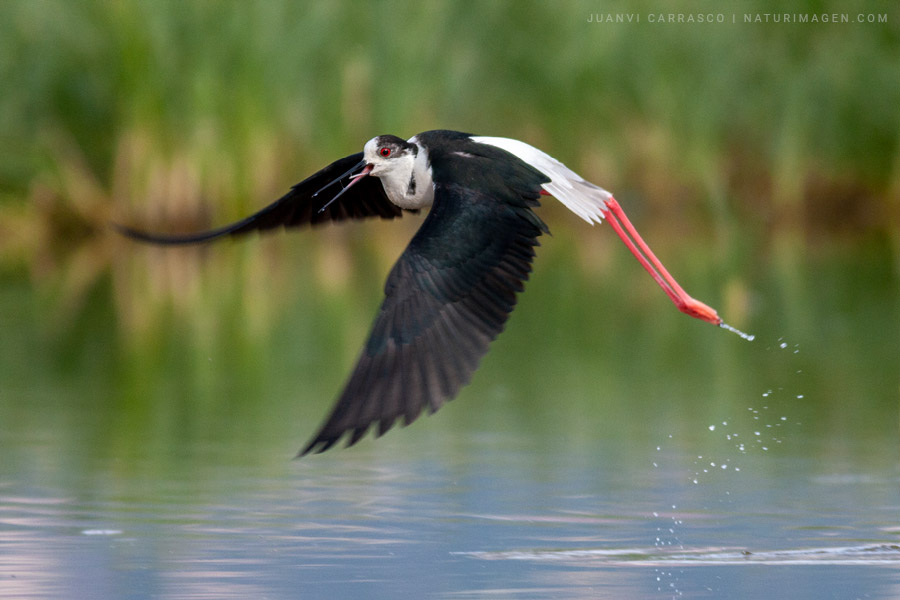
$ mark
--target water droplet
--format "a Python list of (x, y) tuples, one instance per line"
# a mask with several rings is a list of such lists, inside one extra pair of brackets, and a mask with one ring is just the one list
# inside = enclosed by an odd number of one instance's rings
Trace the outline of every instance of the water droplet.
[(731, 326), (723, 322), (718, 324), (719, 326), (729, 331), (738, 335), (743, 339), (748, 341), (752, 341), (755, 339), (755, 335), (746, 333), (739, 330)]

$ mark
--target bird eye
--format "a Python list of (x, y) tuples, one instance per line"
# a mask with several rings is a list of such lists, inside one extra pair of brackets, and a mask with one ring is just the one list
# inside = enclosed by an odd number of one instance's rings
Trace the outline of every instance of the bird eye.
[(381, 156), (386, 158), (390, 156), (392, 152), (391, 148), (387, 147), (381, 147), (379, 150), (380, 157)]

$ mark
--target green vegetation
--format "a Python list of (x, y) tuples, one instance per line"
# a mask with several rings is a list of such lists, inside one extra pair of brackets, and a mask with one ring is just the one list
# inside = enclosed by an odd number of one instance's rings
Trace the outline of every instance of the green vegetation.
[[(680, 213), (703, 226), (730, 227), (752, 215), (760, 230), (776, 219), (790, 230), (884, 230), (891, 214), (888, 201), (900, 188), (900, 76), (900, 17), (893, 3), (813, 2), (795, 12), (888, 15), (887, 23), (771, 24), (736, 23), (652, 24), (648, 18), (660, 10), (651, 2), (604, 4), (603, 13), (639, 15), (641, 23), (589, 24), (587, 18), (601, 9), (594, 3), (489, 2), (361, 3), (131, 1), (127, 2), (40, 0), (0, 4), (0, 138), (5, 152), (0, 174), (5, 210), (24, 204), (41, 181), (65, 204), (82, 204), (86, 193), (128, 218), (151, 209), (153, 186), (182, 188), (185, 215), (213, 212), (217, 220), (242, 214), (317, 165), (357, 148), (364, 139), (388, 130), (405, 136), (427, 128), (446, 127), (523, 138), (538, 144), (610, 187), (636, 194), (656, 212)], [(681, 2), (665, 12), (723, 12), (718, 4)], [(84, 190), (63, 175), (71, 169), (97, 186)], [(781, 4), (757, 2), (750, 13), (783, 10)]]
[[(210, 385), (224, 370), (259, 383), (271, 368), (323, 369), (329, 358), (351, 362), (376, 304), (384, 274), (419, 221), (334, 228), (207, 249), (157, 250), (120, 239), (106, 227), (114, 219), (161, 230), (190, 230), (234, 220), (278, 197), (288, 186), (333, 159), (358, 150), (367, 138), (386, 132), (407, 136), (433, 127), (526, 139), (592, 179), (612, 190), (685, 287), (741, 328), (813, 335), (828, 315), (811, 309), (820, 299), (806, 273), (811, 264), (841, 263), (843, 276), (856, 270), (843, 256), (875, 261), (864, 288), (887, 307), (896, 296), (900, 232), (900, 16), (894, 2), (819, 1), (791, 9), (796, 13), (887, 14), (887, 23), (776, 24), (742, 23), (743, 14), (785, 10), (779, 2), (759, 2), (734, 14), (719, 3), (675, 2), (665, 13), (725, 13), (726, 23), (650, 23), (661, 9), (652, 2), (388, 2), (14, 0), (0, 3), (0, 277), (11, 291), (5, 298), (6, 326), (39, 327), (38, 341), (62, 371), (102, 371), (135, 397), (173, 397), (179, 372), (192, 382), (178, 393), (214, 403), (222, 385)], [(616, 331), (609, 343), (634, 334), (640, 308), (665, 302), (605, 229), (590, 228), (547, 201), (547, 221), (557, 235), (542, 250), (531, 302), (545, 312), (521, 315), (546, 332), (546, 321), (570, 333), (579, 326), (553, 313), (553, 302), (572, 301), (553, 290), (592, 294), (603, 314), (628, 301), (622, 322), (595, 332)], [(28, 362), (7, 345), (4, 376), (24, 390)], [(675, 330), (647, 325), (641, 335), (667, 349)], [(343, 372), (330, 366), (317, 394), (329, 401)], [(587, 23), (597, 13), (639, 15), (639, 23)], [(188, 360), (171, 357), (186, 345), (193, 349)], [(888, 314), (888, 331), (896, 331), (896, 317)], [(293, 318), (302, 309), (317, 318)]]
[[(689, 448), (708, 425), (727, 420), (747, 438), (755, 425), (747, 413), (772, 388), (772, 411), (803, 423), (787, 442), (812, 439), (833, 464), (848, 456), (865, 465), (894, 460), (900, 292), (900, 17), (893, 3), (815, 2), (796, 12), (888, 14), (886, 24), (650, 24), (646, 17), (660, 9), (651, 3), (387, 2), (10, 0), (0, 3), (0, 432), (11, 464), (58, 463), (78, 474), (96, 457), (120, 470), (208, 470), (204, 455), (185, 462), (189, 448), (228, 447), (250, 464), (281, 463), (319, 423), (352, 364), (379, 301), (385, 274), (420, 220), (343, 226), (194, 249), (162, 250), (123, 240), (106, 226), (113, 219), (165, 231), (197, 229), (237, 219), (277, 197), (300, 178), (383, 132), (407, 136), (437, 126), (529, 140), (614, 192), (647, 239), (689, 292), (716, 307), (729, 322), (758, 335), (752, 345), (677, 314), (606, 227), (590, 228), (550, 200), (542, 210), (555, 235), (545, 240), (527, 294), (469, 388), (435, 420), (424, 420), (391, 443), (440, 444), (469, 460), (472, 435), (500, 432), (550, 445), (612, 443), (623, 461), (646, 461), (646, 451), (670, 435)], [(588, 24), (596, 11), (643, 15), (639, 24)], [(54, 439), (38, 457), (19, 449), (18, 436)], [(758, 2), (752, 11), (782, 10), (781, 4)], [(679, 2), (665, 11), (696, 10), (696, 3)], [(374, 458), (384, 445), (366, 444)]]

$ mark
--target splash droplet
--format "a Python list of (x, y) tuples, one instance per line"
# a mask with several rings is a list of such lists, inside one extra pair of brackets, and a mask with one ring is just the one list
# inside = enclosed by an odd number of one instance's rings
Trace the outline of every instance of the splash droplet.
[(724, 322), (719, 323), (719, 327), (726, 329), (726, 330), (736, 334), (742, 338), (748, 341), (752, 341), (755, 339), (755, 335), (746, 333), (731, 326)]

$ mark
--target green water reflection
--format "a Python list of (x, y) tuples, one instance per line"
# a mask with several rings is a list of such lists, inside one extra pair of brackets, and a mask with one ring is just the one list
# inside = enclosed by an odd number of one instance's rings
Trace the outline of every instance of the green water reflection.
[[(547, 240), (521, 303), (469, 388), (437, 414), (354, 447), (294, 461), (289, 460), (325, 415), (347, 372), (379, 299), (379, 265), (347, 280), (346, 292), (301, 283), (311, 273), (308, 250), (323, 238), (298, 236), (290, 263), (297, 280), (283, 288), (290, 299), (263, 336), (246, 318), (241, 282), (207, 279), (191, 311), (161, 310), (150, 334), (136, 332), (117, 310), (112, 280), (97, 288), (72, 324), (60, 325), (53, 302), (13, 276), (0, 288), (2, 401), (0, 405), (0, 587), (17, 597), (170, 598), (304, 597), (483, 597), (486, 593), (528, 598), (669, 597), (676, 593), (750, 599), (789, 589), (796, 598), (816, 598), (841, 586), (886, 598), (894, 587), (897, 502), (898, 294), (886, 244), (878, 242), (806, 253), (775, 263), (758, 256), (741, 258), (745, 308), (736, 324), (756, 334), (754, 343), (678, 314), (615, 239), (597, 246), (606, 266), (593, 272), (571, 267), (596, 255), (575, 251), (562, 235)], [(723, 307), (736, 267), (689, 248), (667, 261), (692, 294)], [(751, 551), (755, 561), (783, 561), (805, 547), (804, 561), (837, 560), (832, 567), (764, 571), (715, 558)], [(199, 263), (234, 260), (236, 275), (268, 242), (252, 241), (209, 248)], [(666, 560), (683, 548), (700, 568)], [(139, 265), (143, 248), (125, 248), (121, 260)], [(428, 574), (409, 579), (410, 568)]]
[[(633, 449), (651, 444), (661, 433), (690, 433), (777, 401), (784, 412), (803, 423), (795, 433), (817, 439), (825, 460), (865, 460), (888, 464), (895, 462), (900, 334), (898, 293), (886, 245), (878, 242), (798, 256), (787, 263), (743, 261), (750, 267), (743, 285), (749, 306), (736, 324), (758, 336), (752, 343), (678, 315), (631, 258), (615, 245), (603, 245), (601, 251), (619, 255), (595, 277), (566, 267), (577, 259), (566, 242), (552, 238), (541, 251), (534, 276), (504, 334), (496, 342), (472, 384), (442, 413), (390, 438), (416, 443), (442, 432), (461, 451), (468, 436), (491, 432), (526, 437), (552, 451), (595, 444), (598, 438), (615, 437), (622, 455), (603, 460), (628, 460)], [(158, 460), (164, 472), (167, 460), (203, 462), (202, 443), (229, 440), (251, 462), (288, 458), (315, 428), (342, 384), (380, 298), (379, 273), (352, 278), (345, 294), (302, 285), (310, 270), (300, 252), (290, 258), (297, 271), (291, 303), (273, 319), (270, 335), (260, 335), (247, 320), (246, 296), (233, 281), (209, 280), (193, 315), (206, 324), (191, 323), (191, 317), (161, 311), (149, 337), (137, 344), (112, 303), (109, 284), (98, 288), (74, 323), (63, 326), (54, 321), (53, 304), (13, 276), (2, 286), (2, 419), (6, 441), (19, 436), (47, 440), (46, 453), (64, 452), (82, 470), (92, 459), (114, 457), (125, 470), (132, 460)], [(693, 294), (721, 307), (733, 274), (728, 267), (683, 256), (674, 269)], [(242, 263), (246, 247), (224, 245), (208, 250)], [(123, 249), (127, 253), (147, 252), (144, 248)]]

